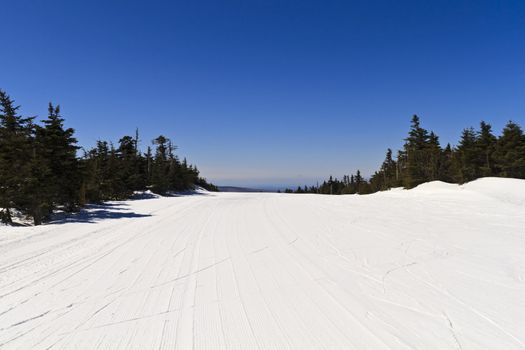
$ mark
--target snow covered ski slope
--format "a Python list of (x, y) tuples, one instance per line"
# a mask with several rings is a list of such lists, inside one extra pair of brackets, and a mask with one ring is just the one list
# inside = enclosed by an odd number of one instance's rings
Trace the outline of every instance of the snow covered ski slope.
[(367, 196), (332, 196), (243, 193), (206, 194), (117, 202), (93, 208), (75, 220), (38, 227), (0, 227), (0, 349), (425, 349), (525, 349), (525, 180), (486, 178), (463, 186), (429, 183), (410, 191), (394, 190)]

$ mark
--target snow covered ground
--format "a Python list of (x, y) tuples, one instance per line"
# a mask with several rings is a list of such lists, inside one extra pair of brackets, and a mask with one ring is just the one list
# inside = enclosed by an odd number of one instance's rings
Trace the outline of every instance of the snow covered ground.
[(142, 199), (91, 207), (87, 213), (65, 222), (37, 227), (0, 227), (0, 349), (437, 349), (525, 349), (525, 180), (487, 178), (462, 186), (431, 182), (409, 191), (397, 190), (365, 196), (331, 196), (254, 193), (205, 193), (177, 197)]

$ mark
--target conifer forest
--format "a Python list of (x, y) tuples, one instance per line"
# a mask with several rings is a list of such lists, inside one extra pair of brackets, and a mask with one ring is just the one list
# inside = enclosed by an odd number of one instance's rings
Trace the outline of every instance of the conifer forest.
[(174, 153), (176, 148), (170, 139), (161, 135), (154, 139), (143, 153), (139, 148), (139, 134), (138, 129), (133, 136), (122, 136), (116, 145), (111, 142), (99, 140), (94, 148), (86, 149), (79, 147), (72, 128), (67, 128), (58, 105), (49, 104), (47, 117), (39, 123), (34, 117), (23, 117), (18, 114), (19, 107), (7, 93), (0, 89), (0, 218), (3, 223), (11, 224), (14, 211), (32, 219), (35, 225), (45, 222), (55, 210), (75, 212), (88, 203), (96, 203), (108, 200), (121, 200), (129, 198), (136, 191), (150, 190), (158, 194), (167, 194), (172, 191), (182, 191), (199, 186), (213, 191), (217, 188), (199, 176), (199, 170), (185, 159), (180, 160)]
[(464, 129), (461, 134), (461, 138), (456, 146), (447, 145), (442, 147), (436, 134), (423, 128), (419, 116), (413, 115), (411, 122), (411, 126), (403, 147), (394, 157), (393, 150), (388, 149), (384, 160), (380, 167), (369, 179), (365, 179), (359, 170), (355, 174), (343, 176), (342, 180), (331, 177), (318, 186), (306, 186), (295, 189), (286, 189), (285, 192), (292, 193), (353, 194), (367, 194), (398, 187), (403, 187), (409, 189), (426, 182), (439, 180), (445, 182), (462, 184), (483, 177), (501, 177), (525, 179), (525, 136), (520, 125), (511, 121), (507, 123), (499, 136), (495, 135), (490, 124), (481, 121), (478, 131), (471, 127)]

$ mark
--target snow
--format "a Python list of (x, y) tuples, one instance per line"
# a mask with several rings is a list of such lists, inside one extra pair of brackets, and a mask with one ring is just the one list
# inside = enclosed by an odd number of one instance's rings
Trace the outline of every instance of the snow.
[(0, 349), (521, 349), (525, 348), (525, 180), (485, 178), (462, 186), (439, 183), (428, 183), (411, 190), (393, 190), (366, 196), (332, 196), (256, 193), (208, 193), (204, 191), (183, 196), (138, 199), (91, 208), (78, 217), (39, 227), (0, 227)]

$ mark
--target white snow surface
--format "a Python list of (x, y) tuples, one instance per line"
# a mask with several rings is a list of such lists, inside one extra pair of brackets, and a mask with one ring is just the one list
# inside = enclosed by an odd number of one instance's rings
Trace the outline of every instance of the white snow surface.
[(139, 199), (92, 207), (76, 218), (38, 227), (0, 227), (0, 349), (425, 349), (525, 349), (525, 180), (486, 178), (461, 186), (432, 182), (407, 191), (398, 189), (366, 196), (334, 196), (255, 193), (205, 193), (171, 197)]

